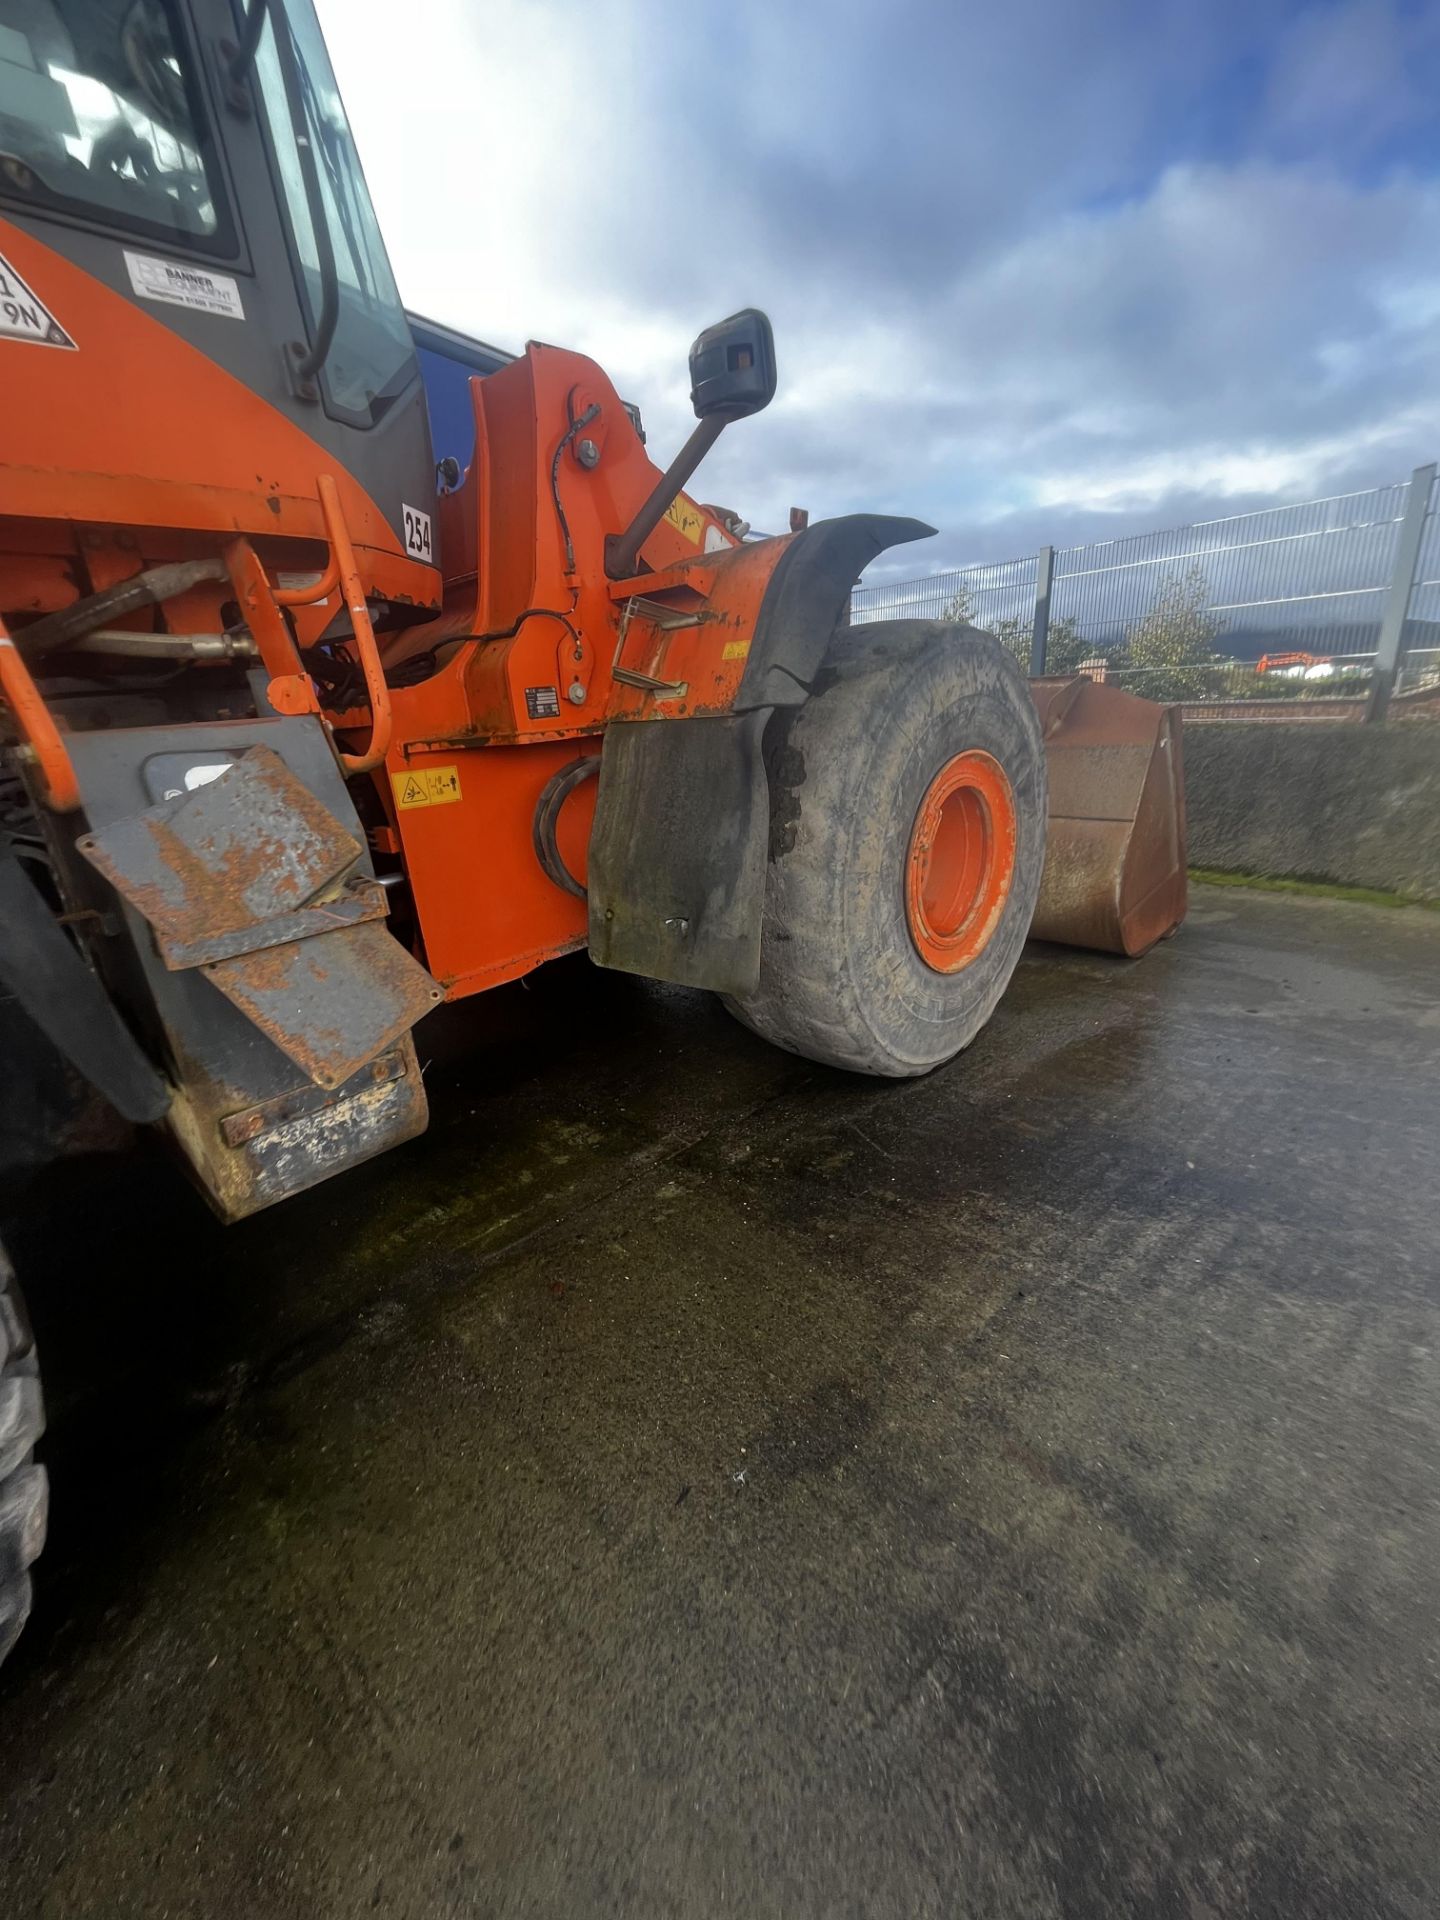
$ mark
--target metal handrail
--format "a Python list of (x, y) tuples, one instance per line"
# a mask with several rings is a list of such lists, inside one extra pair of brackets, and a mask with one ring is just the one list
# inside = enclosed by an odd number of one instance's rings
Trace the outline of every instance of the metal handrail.
[(390, 746), (393, 722), (390, 696), (362, 583), (334, 478), (323, 474), (316, 483), (332, 551), (332, 558), (352, 627), (369, 698), (371, 717), (371, 736), (365, 753), (358, 755), (340, 754), (341, 764), (348, 774), (367, 773), (382, 764)]

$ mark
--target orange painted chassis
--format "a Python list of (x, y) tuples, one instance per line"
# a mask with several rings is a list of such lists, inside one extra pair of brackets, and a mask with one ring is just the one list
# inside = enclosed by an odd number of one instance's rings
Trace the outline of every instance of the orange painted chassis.
[[(158, 620), (169, 632), (219, 633), (226, 603), (237, 603), (262, 655), (272, 706), (287, 714), (322, 711), (296, 649), (314, 645), (345, 605), (369, 695), (367, 708), (323, 714), (349, 777), (373, 781), (385, 822), (371, 831), (377, 853), (401, 858), (419, 920), (425, 962), (451, 999), (498, 984), (586, 943), (586, 905), (546, 876), (532, 842), (535, 807), (550, 777), (578, 755), (597, 753), (607, 725), (728, 712), (740, 683), (761, 603), (788, 539), (739, 545), (715, 516), (682, 497), (645, 545), (643, 574), (617, 583), (605, 577), (605, 538), (625, 528), (659, 477), (610, 381), (584, 356), (540, 345), (472, 387), (477, 453), (461, 487), (437, 504), (443, 573), (406, 556), (379, 506), (305, 433), (163, 324), (9, 223), (0, 220), (0, 247), (63, 314), (76, 350), (1, 343), (7, 387), (6, 446), (0, 456), (0, 694), (36, 762), (44, 795), (59, 811), (83, 805), (58, 723), (8, 631), (167, 560), (221, 558), (229, 576), (167, 601)], [(585, 781), (564, 804), (556, 835), (566, 866), (582, 880), (596, 782)], [(433, 652), (438, 667), (418, 684), (387, 687), (381, 671)], [(419, 790), (445, 799), (401, 807), (413, 775), (451, 770)], [(599, 414), (562, 448), (573, 422), (594, 405)], [(146, 632), (158, 623), (150, 613), (119, 622)], [(390, 618), (377, 635), (370, 615), (383, 602)], [(407, 603), (427, 618), (396, 621)]]

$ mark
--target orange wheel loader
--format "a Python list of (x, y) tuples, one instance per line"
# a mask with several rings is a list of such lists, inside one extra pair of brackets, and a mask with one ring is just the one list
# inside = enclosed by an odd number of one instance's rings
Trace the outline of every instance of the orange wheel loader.
[[(0, 0), (0, 994), (30, 1038), (7, 1043), (7, 1102), (33, 1043), (54, 1051), (128, 1121), (162, 1128), (221, 1217), (235, 1220), (421, 1133), (427, 1108), (411, 1030), (428, 1011), (586, 946), (597, 964), (717, 991), (745, 1024), (783, 1048), (860, 1073), (913, 1076), (956, 1055), (991, 1015), (1030, 929), (1046, 857), (1046, 742), (1022, 673), (990, 636), (929, 621), (848, 626), (851, 586), (878, 552), (931, 531), (916, 521), (860, 514), (753, 541), (685, 489), (724, 426), (766, 406), (777, 384), (770, 323), (751, 309), (701, 333), (689, 362), (697, 429), (663, 474), (604, 371), (584, 356), (541, 344), (469, 386), (474, 458), (436, 468), (415, 342), (399, 299), (310, 0)], [(0, 1650), (19, 1632), (45, 1522), (39, 1377), (13, 1277), (0, 1257)], [(1124, 847), (1098, 883), (1120, 898)]]

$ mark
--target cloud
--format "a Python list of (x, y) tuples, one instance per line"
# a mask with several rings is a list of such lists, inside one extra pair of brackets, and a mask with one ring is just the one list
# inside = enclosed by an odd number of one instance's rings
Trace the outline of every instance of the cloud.
[(684, 355), (698, 326), (742, 303), (764, 304), (776, 323), (782, 391), (770, 411), (729, 431), (704, 469), (703, 492), (776, 529), (793, 503), (819, 514), (869, 508), (920, 514), (943, 534), (894, 564), (941, 566), (1394, 478), (1439, 449), (1440, 161), (1424, 114), (1440, 86), (1440, 37), (1432, 10), (1347, 0), (1291, 15), (1278, 1), (1165, 7), (1104, 0), (1079, 8), (1027, 0), (988, 10), (924, 3), (777, 8), (750, 0), (684, 15), (644, 0), (415, 2), (413, 32), (377, 58), (381, 14), (368, 0), (322, 0), (325, 27), (402, 290), (412, 307), (506, 345), (537, 336), (590, 351), (644, 410), (661, 458), (689, 428)]
[(1390, 0), (1332, 0), (1332, 4), (1307, 7), (1285, 27), (1273, 61), (1264, 100), (1265, 132), (1271, 151), (1293, 155), (1322, 150), (1353, 165), (1395, 156), (1397, 142), (1419, 128), (1433, 142), (1434, 82), (1440, 55), (1440, 16), (1432, 6), (1405, 6)]

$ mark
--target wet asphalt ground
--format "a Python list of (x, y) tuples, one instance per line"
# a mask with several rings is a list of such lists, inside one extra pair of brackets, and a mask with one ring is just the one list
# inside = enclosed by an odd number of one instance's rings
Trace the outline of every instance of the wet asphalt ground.
[(704, 998), (566, 965), (421, 1029), (435, 1119), (428, 1138), (261, 1219), (222, 1233), (156, 1156), (98, 1156), (54, 1172), (9, 1226), (49, 1366), (54, 1517), (36, 1617), (0, 1682), (0, 1912), (20, 1916), (809, 1916), (1433, 1916), (1440, 1904), (1440, 916), (1203, 889), (1182, 936), (1139, 964), (1032, 949), (992, 1025), (962, 1060), (918, 1083), (865, 1084), (769, 1051)]

